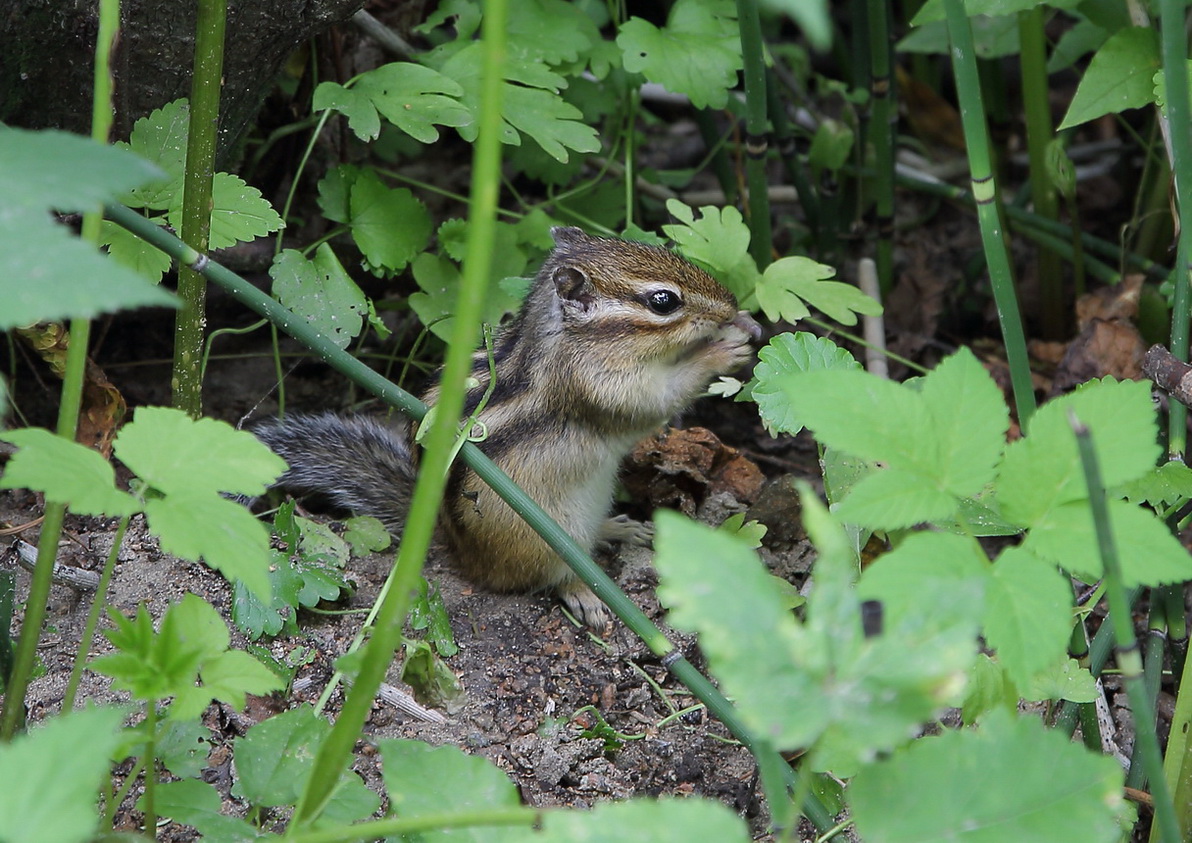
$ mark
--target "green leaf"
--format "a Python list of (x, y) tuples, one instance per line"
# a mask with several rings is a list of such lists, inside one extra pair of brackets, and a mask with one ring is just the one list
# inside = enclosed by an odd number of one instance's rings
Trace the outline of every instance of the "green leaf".
[(240, 778), (233, 787), (233, 794), (259, 807), (271, 807), (294, 804), (303, 790), (319, 747), (331, 729), (327, 721), (316, 715), (310, 706), (304, 705), (274, 716), (251, 727), (245, 735), (235, 741), (236, 768)]
[(0, 183), (3, 187), (0, 207), (23, 208), (27, 212), (51, 209), (58, 211), (95, 211), (121, 193), (161, 177), (163, 172), (151, 163), (125, 149), (100, 144), (88, 138), (55, 130), (33, 131), (4, 127), (0, 131)]
[[(222, 798), (212, 785), (194, 778), (187, 778), (180, 781), (159, 783), (156, 789), (155, 806), (159, 815), (196, 829), (204, 838), (237, 843), (270, 839), (275, 837), (258, 830), (244, 820), (222, 814)], [(144, 795), (138, 801), (138, 808), (144, 810)]]
[(211, 730), (196, 720), (181, 721), (177, 720), (167, 720), (160, 724), (161, 728), (155, 746), (155, 752), (158, 759), (173, 775), (185, 778), (198, 777), (207, 765), (208, 756), (211, 749)]
[(891, 466), (877, 469), (857, 482), (846, 497), (835, 509), (836, 514), (847, 523), (883, 530), (895, 530), (907, 528), (922, 522), (936, 522), (950, 518), (957, 510), (958, 502), (955, 496), (939, 486), (935, 479)]
[(575, 62), (588, 53), (601, 38), (595, 24), (580, 6), (562, 0), (523, 0), (510, 6), (508, 32), (510, 53), (527, 60), (544, 62), (549, 65), (558, 65), (567, 62)]
[(667, 209), (680, 223), (662, 226), (663, 231), (674, 240), (685, 257), (711, 269), (720, 281), (744, 304), (754, 291), (761, 277), (754, 260), (748, 251), (750, 233), (740, 212), (732, 206), (721, 208), (706, 206), (700, 208), (701, 218), (696, 220), (692, 209), (677, 199), (667, 200)]
[(851, 127), (840, 121), (830, 118), (824, 118), (817, 127), (807, 154), (809, 165), (816, 168), (823, 168), (834, 172), (840, 170), (849, 160), (852, 153), (855, 135)]
[(0, 745), (0, 815), (0, 838), (8, 843), (73, 843), (91, 840), (97, 827), (96, 795), (109, 771), (109, 759), (121, 740), (119, 730), (126, 713), (122, 709), (95, 707), (54, 717), (28, 733), (14, 737), (11, 743)]
[(944, 533), (921, 532), (908, 535), (895, 548), (879, 557), (865, 569), (857, 586), (860, 599), (881, 601), (886, 623), (898, 623), (901, 618), (913, 616), (922, 610), (924, 591), (951, 591), (972, 601), (965, 609), (979, 615), (990, 576), (988, 561), (975, 543), (967, 537)]
[(189, 711), (180, 697), (170, 709), (171, 716), (183, 720), (199, 716), (213, 698), (225, 702), (237, 710), (243, 709), (246, 703), (246, 694), (261, 695), (284, 688), (284, 683), (262, 663), (247, 653), (237, 650), (228, 650), (204, 661), (200, 671), (201, 686), (188, 695), (190, 703)]
[[(1004, 843), (1008, 841), (1080, 840), (1084, 843), (1109, 843), (1120, 838), (1116, 815), (1121, 805), (1122, 771), (1113, 759), (1094, 754), (1030, 716), (1018, 719), (996, 710), (984, 719), (980, 727), (922, 739), (890, 758), (865, 767), (850, 784), (847, 794), (860, 837), (875, 843), (918, 843), (948, 840), (966, 843)], [(922, 794), (931, 792), (933, 799), (924, 800)]]
[(1100, 695), (1096, 680), (1087, 669), (1082, 667), (1073, 658), (1062, 661), (1035, 675), (1023, 689), (1023, 698), (1031, 701), (1064, 700), (1080, 703), (1094, 703)]
[(372, 171), (362, 171), (353, 183), (350, 196), (351, 228), (353, 239), (362, 251), (370, 269), (375, 272), (393, 273), (402, 270), (424, 248), (431, 233), (431, 222), (426, 207), (406, 188), (388, 188)]
[[(978, 15), (997, 16), (1015, 15), (1020, 11), (1025, 11), (1037, 6), (1036, 0), (964, 0), (965, 14), (970, 18)], [(916, 27), (932, 21), (943, 20), (945, 16), (943, 4), (943, 0), (926, 0), (912, 20), (911, 25)], [(1076, 8), (1083, 0), (1056, 0), (1048, 4), (1055, 8)]]
[[(188, 99), (182, 98), (169, 103), (137, 120), (134, 124), (127, 147), (142, 157), (156, 164), (165, 175), (144, 187), (129, 190), (120, 200), (126, 205), (162, 210), (168, 208), (172, 199), (182, 191), (189, 121)], [(119, 142), (114, 146), (121, 147), (126, 145)]]
[(788, 332), (777, 335), (758, 352), (759, 360), (747, 389), (758, 407), (763, 422), (770, 433), (782, 432), (794, 435), (802, 429), (803, 423), (799, 418), (793, 398), (797, 391), (784, 389), (783, 384), (788, 378), (804, 372), (824, 370), (860, 370), (860, 365), (847, 350), (841, 348), (827, 338), (821, 338), (806, 332)]
[(429, 644), (424, 641), (407, 641), (405, 647), (405, 657), (402, 664), (401, 680), (413, 688), (417, 700), (424, 705), (437, 708), (444, 708), (450, 712), (457, 710), (462, 706), (465, 696), (459, 677), (436, 655)]
[(287, 249), (277, 255), (268, 273), (273, 280), (273, 295), (286, 307), (303, 318), (342, 350), (360, 333), (367, 310), (367, 301), (364, 294), (343, 268), (329, 244), (323, 243), (317, 248), (314, 260), (307, 259), (298, 250)]
[(115, 475), (111, 464), (96, 451), (38, 428), (27, 428), (0, 433), (0, 439), (16, 445), (19, 450), (8, 462), (0, 479), (0, 488), (26, 488), (46, 493), (47, 500), (67, 505), (75, 513), (93, 515), (126, 516), (140, 510), (140, 504), (135, 498), (115, 488)]
[(1147, 474), (1120, 487), (1119, 491), (1132, 503), (1146, 503), (1156, 508), (1169, 506), (1192, 498), (1192, 469), (1180, 460), (1168, 460)]
[(1070, 581), (1057, 571), (1055, 565), (1046, 563), (1024, 549), (1011, 547), (1001, 553), (994, 565), (988, 588), (983, 624), (987, 643), (996, 650), (998, 659), (1018, 688), (1025, 688), (1037, 673), (1065, 662), (1073, 625), (1072, 594)]
[[(108, 611), (115, 628), (103, 633), (118, 651), (94, 660), (90, 666), (98, 672), (113, 678), (113, 688), (130, 691), (138, 700), (159, 701), (192, 687), (204, 656), (204, 648), (195, 641), (186, 638), (171, 620), (169, 611), (163, 621), (162, 633), (154, 632), (152, 620), (143, 603), (132, 620), (127, 619), (114, 609)], [(191, 595), (186, 596), (196, 600), (201, 599)]]
[[(1128, 587), (1140, 585), (1154, 586), (1192, 579), (1192, 558), (1170, 531), (1153, 513), (1122, 501), (1109, 501), (1108, 506), (1114, 542), (1119, 556), (1124, 584)], [(1086, 501), (1077, 501), (1054, 508), (1030, 530), (1022, 546), (1041, 558), (1079, 575), (1087, 582), (1094, 582), (1102, 576), (1103, 570), (1091, 511)]]
[[(382, 761), (382, 776), (389, 798), (391, 811), (398, 816), (410, 818), (433, 813), (514, 808), (521, 804), (517, 789), (505, 774), (486, 758), (467, 755), (454, 746), (432, 747), (420, 741), (406, 740), (382, 740), (378, 742)], [(422, 836), (426, 843), (442, 840), (503, 841), (519, 841), (527, 839), (525, 829), (497, 827), (471, 827), (451, 831), (425, 832)]]
[(244, 506), (205, 492), (188, 493), (176, 492), (167, 497), (148, 501), (145, 507), (150, 529), (158, 536), (163, 550), (191, 561), (202, 560), (230, 580), (242, 580), (246, 586), (264, 600), (270, 597), (270, 584), (268, 573), (269, 532)]
[(835, 273), (832, 268), (803, 257), (787, 257), (771, 263), (766, 269), (756, 287), (757, 302), (770, 320), (784, 319), (792, 323), (809, 315), (807, 305), (817, 308), (830, 318), (845, 325), (854, 325), (857, 321), (857, 314), (876, 315), (882, 313), (882, 305), (853, 286), (840, 282), (824, 280)]
[(965, 689), (965, 694), (962, 706), (962, 722), (967, 726), (972, 724), (989, 712), (1000, 708), (1010, 713), (1016, 713), (1019, 700), (1017, 689), (1007, 677), (1003, 668), (986, 654), (981, 653), (971, 669)]
[(346, 87), (334, 82), (324, 81), (317, 86), (313, 94), (311, 107), (313, 111), (337, 110), (347, 118), (349, 128), (363, 141), (374, 141), (379, 136), (381, 125), (378, 113), (369, 93), (358, 87)]
[(751, 839), (744, 822), (725, 806), (709, 799), (687, 798), (654, 800), (640, 799), (599, 804), (591, 810), (550, 811), (544, 814), (541, 833), (532, 837), (537, 843), (687, 843), (698, 840), (720, 843), (746, 843)]
[[(209, 250), (223, 249), (239, 242), (247, 242), (283, 228), (285, 223), (257, 188), (248, 185), (236, 175), (219, 172), (214, 174), (212, 189), (212, 213), (210, 227)], [(182, 223), (181, 193), (171, 204), (168, 215), (171, 224), (180, 231)]]
[(346, 528), (343, 535), (343, 540), (349, 544), (352, 553), (358, 556), (363, 556), (367, 554), (384, 550), (392, 545), (392, 537), (379, 519), (369, 516), (357, 516), (348, 519), (345, 523)]
[(172, 265), (172, 258), (168, 255), (125, 229), (108, 220), (104, 220), (101, 225), (100, 244), (107, 247), (109, 255), (118, 263), (132, 270), (152, 283), (157, 284)]
[(1150, 473), (1159, 457), (1155, 412), (1147, 382), (1117, 381), (1108, 378), (1083, 384), (1077, 391), (1047, 403), (1032, 418), (1025, 438), (1007, 446), (996, 485), (997, 499), (1002, 515), (1015, 524), (1029, 528), (1044, 519), (1052, 508), (1069, 502), (1087, 499), (1087, 490), (1074, 435), (1068, 419), (1069, 410), (1093, 432), (1097, 456), (1104, 482), (1110, 488), (1120, 486)]
[[(460, 274), (455, 264), (445, 258), (428, 253), (424, 253), (414, 260), (412, 271), (421, 291), (411, 295), (409, 299), (410, 306), (428, 329), (442, 340), (447, 341), (451, 335), (454, 309), (457, 302), (460, 283)], [(506, 287), (498, 284), (490, 284), (486, 292), (486, 302), (481, 321), (494, 325), (499, 324), (504, 315), (518, 309), (521, 299)]]
[(474, 116), (459, 100), (464, 91), (456, 81), (431, 68), (408, 62), (396, 62), (382, 66), (362, 75), (356, 83), (354, 90), (366, 96), (376, 110), (390, 122), (420, 142), (428, 145), (439, 139), (439, 133), (435, 126), (462, 127), (472, 122)]
[(1057, 130), (1063, 130), (1086, 122), (1109, 113), (1119, 113), (1127, 109), (1145, 106), (1154, 102), (1154, 74), (1161, 66), (1159, 35), (1153, 28), (1131, 27), (1117, 32), (1106, 41), (1093, 57), (1078, 86), (1067, 113)]
[(762, 0), (761, 7), (773, 13), (786, 14), (793, 19), (815, 48), (823, 53), (831, 48), (832, 28), (828, 0)]
[(285, 469), (285, 463), (250, 433), (236, 430), (224, 422), (208, 418), (195, 420), (179, 410), (161, 407), (140, 407), (135, 411), (134, 420), (120, 431), (114, 443), (115, 454), (140, 477), (156, 489), (169, 494), (179, 493), (192, 497), (202, 493), (214, 494), (221, 492), (253, 496), (261, 494)]
[(742, 67), (740, 33), (736, 23), (736, 6), (727, 0), (678, 0), (671, 9), (666, 27), (662, 30), (642, 18), (633, 17), (621, 25), (616, 40), (623, 53), (623, 65), (631, 73), (640, 73), (672, 92), (688, 96), (695, 108), (721, 109), (727, 103), (728, 91), (737, 84), (737, 73)]

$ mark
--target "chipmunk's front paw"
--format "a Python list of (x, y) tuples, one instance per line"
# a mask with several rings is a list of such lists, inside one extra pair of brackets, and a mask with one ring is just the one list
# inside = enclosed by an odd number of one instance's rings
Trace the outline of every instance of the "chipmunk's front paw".
[(596, 631), (603, 631), (613, 618), (607, 607), (588, 586), (576, 580), (560, 585), (557, 590), (559, 597), (568, 610), (590, 628)]
[(608, 519), (603, 523), (598, 538), (599, 542), (620, 542), (642, 547), (652, 547), (655, 532), (653, 524), (649, 522), (640, 522), (623, 514)]

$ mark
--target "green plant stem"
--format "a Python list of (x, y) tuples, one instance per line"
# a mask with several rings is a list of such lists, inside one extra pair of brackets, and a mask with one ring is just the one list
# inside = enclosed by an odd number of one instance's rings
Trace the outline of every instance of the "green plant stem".
[(875, 261), (879, 285), (884, 295), (893, 288), (894, 189), (894, 125), (891, 107), (893, 85), (887, 0), (869, 0), (868, 7), (869, 52), (870, 56), (871, 117), (869, 130), (874, 152), (877, 243)]
[(1174, 795), (1174, 803), (1178, 812), (1177, 819), (1181, 830), (1186, 836), (1192, 829), (1192, 742), (1188, 739), (1192, 728), (1192, 693), (1187, 689), (1192, 689), (1192, 660), (1185, 660), (1179, 684), (1181, 692), (1177, 697), (1171, 725), (1164, 763), (1164, 776)]
[[(1192, 122), (1187, 73), (1186, 14), (1185, 3), (1180, 0), (1159, 0), (1163, 72), (1166, 85), (1167, 113), (1170, 125), (1178, 128), (1169, 135), (1179, 228), (1178, 257), (1175, 272), (1170, 351), (1180, 361), (1189, 361), (1189, 309), (1192, 304), (1189, 274), (1189, 261), (1192, 257), (1192, 137), (1186, 129)], [(1168, 443), (1169, 455), (1183, 459), (1186, 448), (1187, 408), (1178, 402), (1172, 401), (1169, 410)]]
[[(0, 715), (0, 742), (7, 742), (25, 722), (25, 697), (35, 662), (37, 644), (45, 618), (58, 542), (66, 512), (66, 505), (48, 502), (38, 542), (38, 555), (27, 598), (21, 631), (13, 658), (12, 672), (5, 690), (3, 711)], [(101, 143), (107, 143), (113, 121), (112, 100), (111, 54), (119, 28), (120, 12), (119, 0), (101, 0), (96, 43), (91, 137)], [(74, 442), (77, 428), (91, 324), (87, 319), (73, 319), (70, 324), (68, 349), (57, 423), (57, 434)], [(98, 245), (103, 214), (97, 209), (84, 214), (81, 234), (85, 241)]]
[[(808, 181), (801, 161), (798, 156), (795, 135), (785, 110), (785, 103), (779, 93), (779, 86), (772, 70), (767, 71), (767, 98), (768, 112), (781, 161), (789, 179), (796, 190), (799, 202), (804, 212), (804, 218), (809, 230), (812, 247), (818, 249), (819, 241), (820, 217), (818, 200)], [(735, 200), (728, 200), (731, 205)], [(726, 198), (731, 195), (726, 192)]]
[(106, 595), (114, 573), (115, 565), (129, 521), (129, 515), (121, 519), (97, 587), (79, 645), (60, 709), (64, 713), (73, 710), (78, 687), (87, 662), (100, 616), (106, 604)]
[(13, 651), (10, 634), (15, 598), (15, 570), (1, 569), (0, 574), (0, 693), (4, 690), (12, 673), (13, 663)]
[(746, 121), (746, 173), (748, 189), (749, 225), (751, 234), (750, 251), (759, 268), (764, 268), (772, 262), (772, 236), (766, 165), (768, 146), (768, 137), (765, 59), (757, 0), (736, 0), (744, 70), (744, 78)]
[[(194, 65), (190, 101), (190, 111), (183, 199), (182, 239), (200, 253), (208, 249), (212, 206), (212, 190), (217, 142), (227, 0), (198, 0)], [(203, 276), (186, 266), (179, 266), (178, 290), (181, 304), (176, 317), (174, 360), (171, 382), (174, 406), (197, 419), (202, 412), (201, 369), (205, 315), (206, 282)]]
[(692, 115), (708, 153), (707, 157), (708, 165), (714, 175), (725, 197), (726, 204), (737, 204), (737, 185), (735, 174), (725, 148), (724, 139), (717, 128), (713, 113), (708, 109), (698, 109)]
[(483, 7), (483, 63), (480, 125), (474, 155), (468, 243), (452, 335), (441, 380), (437, 410), (425, 442), (425, 453), (416, 483), (398, 557), (392, 586), (381, 607), (356, 680), (331, 733), (320, 747), (307, 786), (295, 810), (295, 824), (300, 827), (318, 817), (344, 770), (354, 744), (370, 712), (376, 694), (400, 642), (404, 621), (434, 530), (465, 393), (464, 382), (471, 367), (471, 356), (488, 282), (495, 235), (497, 197), (500, 180), (500, 118), (506, 50), (507, 0), (487, 0)]
[[(286, 835), (284, 839), (292, 843), (351, 843), (355, 841), (385, 838), (396, 839), (405, 837), (416, 838), (419, 833), (458, 828), (477, 828), (491, 826), (512, 826), (533, 827), (543, 819), (541, 812), (528, 808), (519, 808), (484, 809), (425, 814), (415, 817), (382, 819), (350, 825)], [(483, 839), (478, 836), (472, 839)]]
[(988, 135), (971, 29), (962, 0), (944, 0), (952, 49), (953, 67), (960, 96), (961, 113), (970, 166), (973, 196), (976, 202), (982, 237), (1005, 347), (1019, 423), (1025, 429), (1036, 407), (1023, 328), (1006, 244), (1004, 240), (996, 184), (993, 173)]
[[(1165, 631), (1166, 627), (1165, 610), (1153, 591), (1143, 652), (1143, 680), (1147, 695), (1149, 710), (1155, 711), (1161, 683), (1166, 641)], [(1145, 765), (1142, 760), (1143, 743), (1135, 741), (1126, 778), (1126, 786), (1141, 790), (1145, 788)]]
[(144, 724), (147, 734), (143, 761), (144, 771), (143, 819), (145, 835), (154, 840), (156, 836), (157, 817), (155, 804), (157, 771), (156, 764), (157, 702), (151, 699), (146, 705), (146, 716)]
[(1117, 662), (1125, 683), (1135, 725), (1135, 740), (1142, 748), (1141, 756), (1150, 784), (1155, 810), (1155, 820), (1166, 843), (1176, 843), (1181, 839), (1169, 788), (1163, 774), (1163, 763), (1155, 728), (1154, 712), (1143, 680), (1141, 659), (1134, 631), (1129, 599), (1123, 585), (1120, 564), (1110, 522), (1105, 489), (1093, 444), (1091, 431), (1071, 413), (1070, 421), (1076, 436), (1087, 487), (1103, 570), (1106, 597), (1117, 646)]
[[(1044, 32), (1044, 7), (1037, 5), (1031, 9), (1017, 13), (1020, 44), (1020, 61), (1031, 184), (1031, 195), (1035, 212), (1044, 218), (1058, 219), (1057, 195), (1047, 170), (1046, 152), (1053, 135), (1046, 64), (1046, 40)], [(1067, 313), (1064, 300), (1061, 262), (1053, 251), (1041, 250), (1036, 261), (1041, 304), (1040, 323), (1044, 338), (1056, 340), (1065, 337)]]

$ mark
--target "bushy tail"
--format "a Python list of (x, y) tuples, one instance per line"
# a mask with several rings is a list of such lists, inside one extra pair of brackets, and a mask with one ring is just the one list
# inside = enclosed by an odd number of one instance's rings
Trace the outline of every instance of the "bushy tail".
[(312, 498), (325, 505), (379, 518), (392, 533), (399, 534), (404, 525), (416, 472), (410, 445), (404, 436), (381, 422), (367, 417), (347, 417), (327, 414), (287, 416), (284, 420), (268, 419), (253, 426), (250, 431), (288, 463), (289, 469), (275, 485), (300, 498)]

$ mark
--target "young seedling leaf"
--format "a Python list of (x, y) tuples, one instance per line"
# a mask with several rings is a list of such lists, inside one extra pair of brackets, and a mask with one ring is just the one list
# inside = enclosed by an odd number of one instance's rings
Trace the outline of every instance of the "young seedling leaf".
[(208, 418), (195, 420), (178, 410), (160, 407), (140, 407), (135, 412), (133, 422), (122, 429), (114, 443), (115, 454), (140, 477), (156, 489), (169, 494), (232, 493), (252, 496), (259, 495), (285, 470), (285, 463), (250, 433), (236, 430), (224, 422)]
[(131, 620), (110, 608), (109, 616), (116, 628), (103, 632), (117, 652), (93, 660), (91, 667), (96, 671), (112, 678), (114, 689), (127, 690), (140, 700), (158, 702), (192, 686), (204, 657), (204, 648), (194, 642), (181, 639), (175, 626), (169, 623), (169, 613), (163, 621), (162, 633), (155, 632), (151, 618), (142, 603)]
[(729, 90), (737, 84), (737, 72), (742, 68), (740, 34), (736, 21), (736, 6), (727, 0), (678, 0), (671, 9), (666, 27), (661, 29), (641, 18), (633, 17), (621, 25), (616, 41), (622, 51), (624, 68), (631, 73), (640, 73), (672, 92), (688, 96), (695, 108), (721, 109), (727, 102)]
[(43, 725), (0, 746), (0, 811), (0, 839), (14, 843), (77, 843), (92, 840), (97, 827), (96, 795), (109, 771), (110, 757), (121, 741), (119, 729), (126, 713), (121, 709), (95, 707), (51, 718)]
[(341, 349), (360, 333), (367, 310), (367, 301), (364, 294), (343, 268), (329, 244), (323, 243), (317, 248), (314, 260), (307, 259), (297, 250), (287, 249), (277, 256), (269, 270), (273, 283), (273, 294), (284, 306), (304, 318)]
[[(1120, 838), (1116, 814), (1120, 807), (1123, 773), (1114, 759), (1092, 753), (1030, 716), (1019, 717), (993, 710), (978, 727), (922, 739), (891, 757), (863, 768), (846, 791), (860, 837), (885, 843), (921, 843), (928, 840), (955, 840), (970, 843), (1002, 843), (1009, 840), (1079, 840), (1085, 843), (1109, 843)], [(933, 799), (923, 800), (922, 793), (932, 793)]]
[(19, 450), (8, 462), (0, 479), (0, 488), (26, 488), (43, 492), (49, 501), (65, 504), (75, 513), (91, 515), (126, 516), (140, 510), (140, 504), (135, 498), (115, 488), (115, 475), (111, 464), (96, 451), (38, 428), (26, 428), (0, 433), (0, 439), (16, 445)]
[(363, 171), (352, 184), (350, 197), (351, 229), (353, 238), (362, 251), (370, 269), (375, 272), (388, 274), (400, 271), (418, 254), (424, 249), (431, 232), (431, 222), (425, 206), (406, 188), (388, 188), (372, 171)]
[(1098, 50), (1081, 79), (1066, 115), (1057, 129), (1061, 130), (1087, 122), (1101, 116), (1147, 105), (1154, 102), (1153, 74), (1161, 67), (1159, 34), (1156, 29), (1144, 27), (1129, 27), (1114, 33)]

